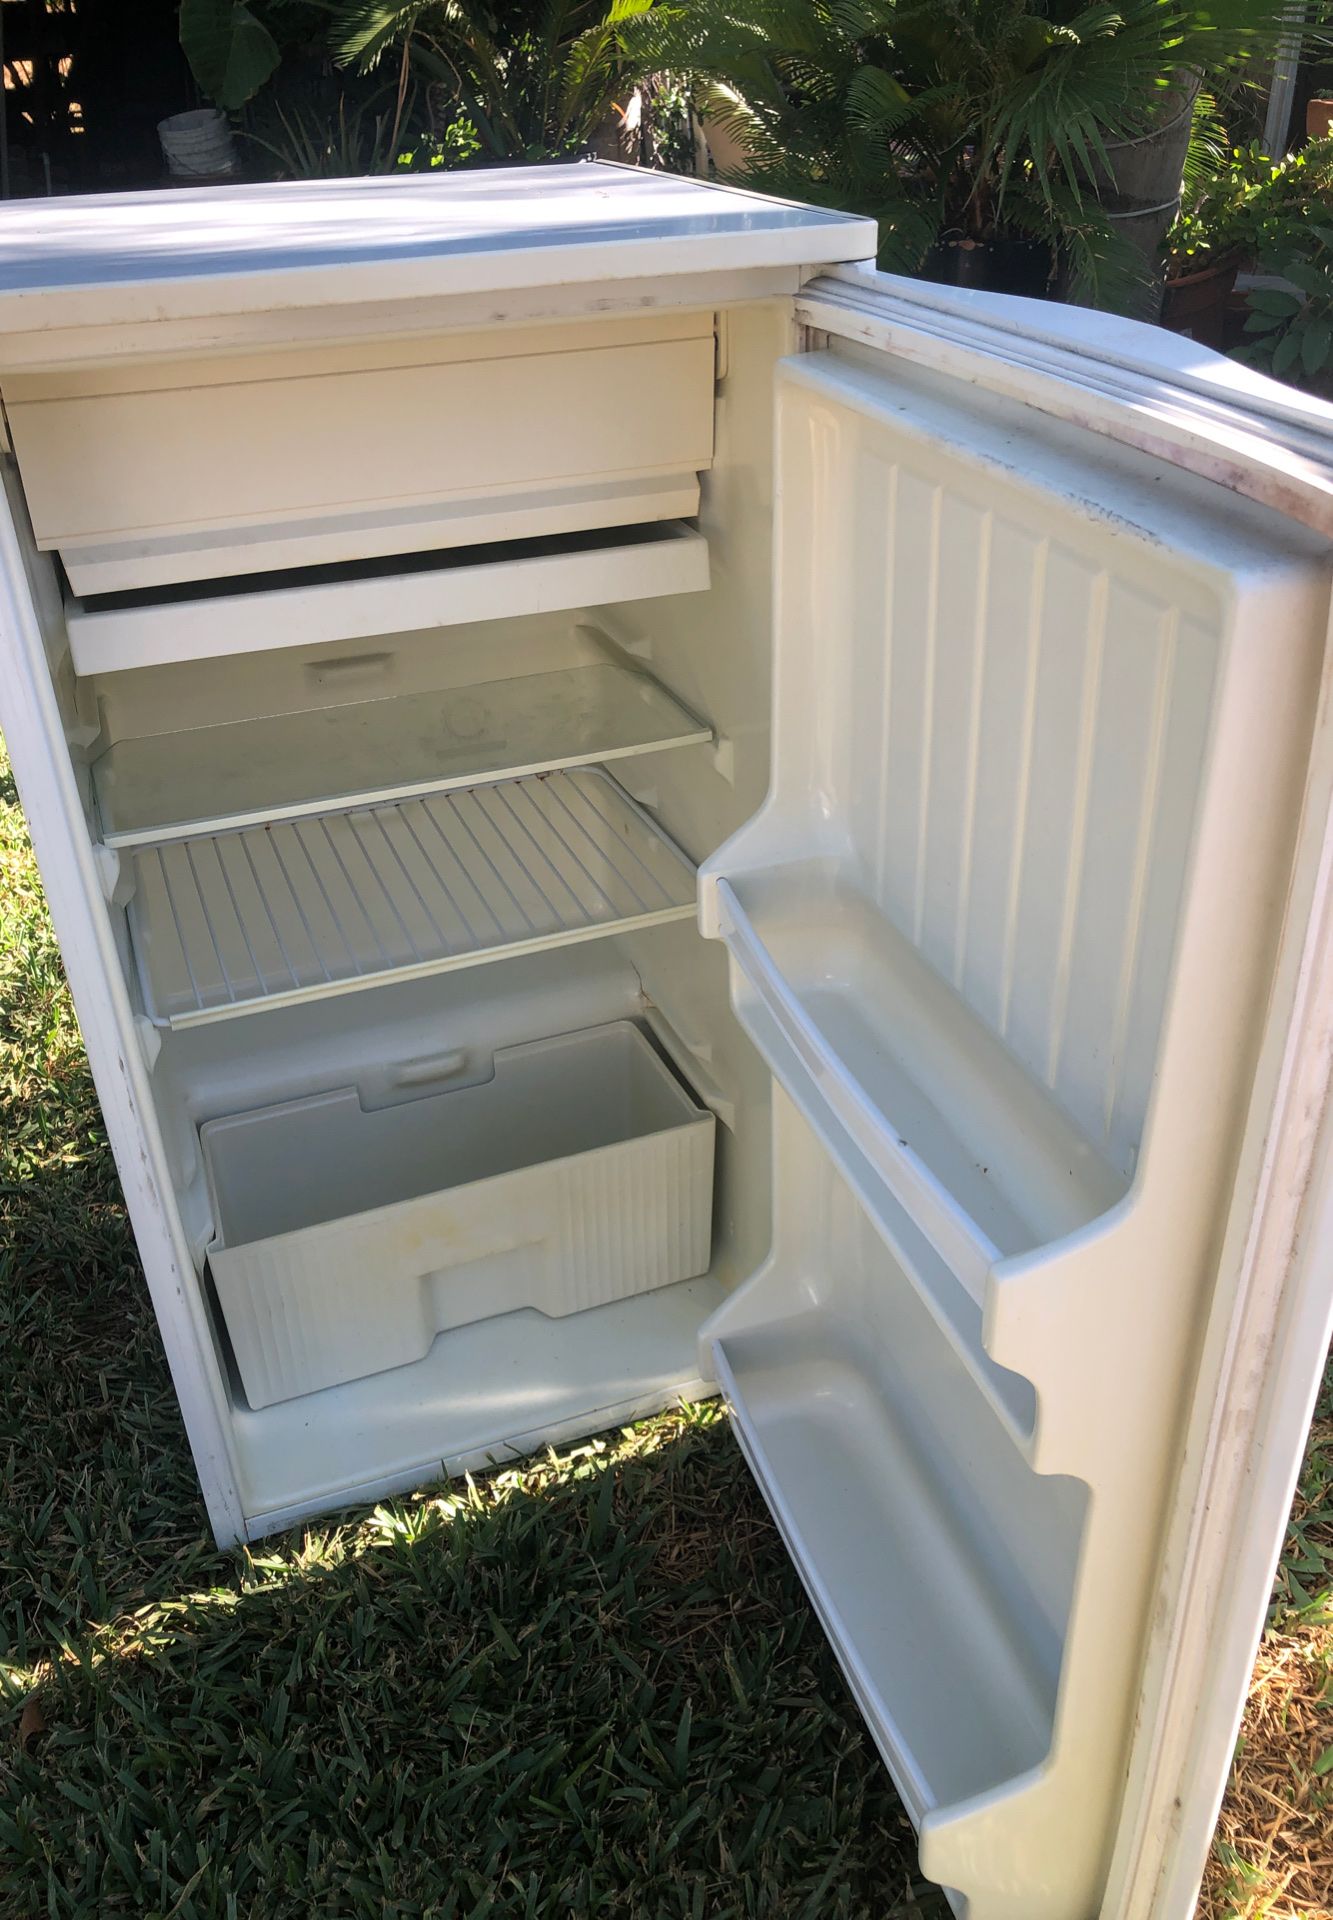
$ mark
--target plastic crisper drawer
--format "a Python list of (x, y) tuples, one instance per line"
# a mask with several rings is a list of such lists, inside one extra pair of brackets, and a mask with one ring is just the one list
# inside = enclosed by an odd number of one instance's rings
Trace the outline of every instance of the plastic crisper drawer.
[(697, 1104), (632, 1023), (621, 1022), (497, 1051), (491, 1079), (371, 1112), (350, 1087), (206, 1123), (200, 1131), (217, 1226), (209, 1266), (246, 1397), (257, 1408), (417, 1360), (450, 1328), (526, 1308), (561, 1317), (700, 1275), (710, 1263), (714, 1117)]

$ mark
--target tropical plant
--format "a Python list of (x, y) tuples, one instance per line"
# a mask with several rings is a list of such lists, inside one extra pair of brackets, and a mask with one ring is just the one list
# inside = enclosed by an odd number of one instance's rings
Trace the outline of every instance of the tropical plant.
[(1044, 246), (1076, 297), (1123, 301), (1135, 276), (1135, 257), (1098, 204), (1095, 182), (1111, 171), (1107, 147), (1152, 131), (1155, 106), (1183, 73), (1235, 70), (1271, 49), (1289, 19), (1284, 0), (909, 0), (685, 0), (655, 12), (632, 36), (659, 64), (727, 89), (726, 125), (746, 150), (748, 178), (758, 186), (871, 214), (880, 221), (882, 265), (914, 272), (945, 238), (970, 246), (1024, 238)]
[(1234, 265), (1240, 257), (1236, 217), (1245, 184), (1237, 162), (1241, 150), (1232, 146), (1212, 95), (1201, 93), (1195, 101), (1191, 136), (1185, 162), (1179, 210), (1163, 239), (1163, 257), (1169, 279), (1213, 268)]
[(179, 40), (201, 94), (228, 112), (239, 109), (257, 93), (278, 67), (282, 52), (268, 27), (243, 0), (180, 0)]
[(1257, 141), (1231, 146), (1224, 141), (1210, 150), (1208, 164), (1187, 178), (1180, 216), (1168, 236), (1172, 260), (1198, 262), (1228, 258), (1252, 267), (1263, 257), (1287, 252), (1312, 220), (1333, 218), (1333, 139), (1313, 142), (1278, 162), (1271, 161)]
[(1305, 229), (1292, 251), (1273, 263), (1287, 286), (1252, 288), (1247, 299), (1246, 333), (1255, 336), (1236, 355), (1269, 372), (1329, 395), (1333, 386), (1333, 223)]
[(356, 103), (340, 93), (328, 109), (296, 101), (273, 99), (244, 136), (267, 155), (276, 179), (342, 178), (388, 171), (398, 157), (393, 140), (394, 104), (383, 89), (379, 98)]
[(1235, 151), (1232, 169), (1239, 179), (1237, 202), (1230, 217), (1239, 257), (1262, 279), (1247, 295), (1246, 341), (1238, 356), (1275, 374), (1326, 393), (1333, 389), (1333, 137), (1309, 144), (1273, 165), (1256, 146)]
[(495, 159), (561, 159), (584, 153), (632, 89), (638, 73), (630, 69), (625, 28), (652, 8), (651, 0), (478, 0), (354, 0), (339, 7), (332, 37), (340, 60), (368, 72), (387, 58), (396, 58), (400, 103), (418, 75), (429, 88), (433, 137), (442, 152), (467, 151), (468, 136), (453, 129), (468, 128), (479, 156)]

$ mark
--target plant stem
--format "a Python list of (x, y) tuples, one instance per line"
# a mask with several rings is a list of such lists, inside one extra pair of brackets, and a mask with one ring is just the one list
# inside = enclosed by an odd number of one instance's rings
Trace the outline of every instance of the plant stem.
[(408, 85), (410, 53), (412, 41), (412, 31), (409, 24), (403, 41), (394, 118), (392, 126), (389, 154), (390, 165), (396, 164), (403, 115)]

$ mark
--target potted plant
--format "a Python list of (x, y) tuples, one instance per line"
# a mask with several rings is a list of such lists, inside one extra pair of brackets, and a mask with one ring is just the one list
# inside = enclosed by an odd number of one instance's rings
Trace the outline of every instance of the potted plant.
[(236, 170), (236, 156), (228, 113), (240, 108), (266, 83), (280, 62), (280, 49), (265, 25), (243, 0), (181, 0), (179, 34), (181, 45), (201, 94), (213, 104), (173, 115), (159, 122), (158, 132), (172, 178), (196, 182), (227, 177)]
[(1274, 166), (1252, 150), (1248, 157), (1252, 180), (1238, 213), (1244, 262), (1255, 278), (1246, 291), (1245, 339), (1236, 356), (1273, 374), (1327, 395), (1333, 394), (1333, 139), (1312, 142)]
[(1182, 207), (1164, 238), (1165, 283), (1161, 316), (1163, 325), (1219, 350), (1225, 345), (1228, 306), (1243, 254), (1245, 228), (1241, 210), (1249, 180), (1248, 150), (1228, 147), (1211, 100), (1205, 97), (1196, 104), (1194, 134), (1186, 161)]
[[(1288, 17), (1284, 0), (1123, 0), (1113, 9), (1075, 0), (679, 0), (634, 23), (634, 37), (654, 40), (659, 65), (727, 88), (736, 102), (725, 123), (746, 150), (746, 178), (778, 193), (852, 209), (879, 219), (883, 267), (1017, 290), (1054, 289), (1103, 305), (1138, 305), (1153, 264), (1125, 233), (1127, 219), (1170, 215), (1180, 175), (1148, 206), (1126, 152), (1132, 143), (1165, 142), (1179, 166), (1180, 116), (1200, 72), (1232, 68), (1272, 49)], [(1117, 197), (1110, 210), (1100, 203), (1104, 190)]]
[(1243, 357), (1280, 375), (1322, 376), (1328, 356), (1322, 348), (1330, 268), (1326, 235), (1333, 230), (1333, 140), (1315, 141), (1274, 164), (1255, 143), (1227, 150), (1211, 179), (1203, 175), (1168, 237), (1168, 274), (1163, 323), (1212, 347), (1226, 347), (1228, 311), (1239, 271), (1258, 278), (1245, 294), (1245, 333), (1256, 336), (1243, 347)]
[(1244, 329), (1249, 338), (1235, 356), (1327, 397), (1333, 397), (1333, 224), (1311, 225), (1292, 236), (1287, 247), (1262, 259), (1260, 265), (1273, 274), (1278, 284), (1256, 286), (1249, 291)]
[(1222, 228), (1212, 226), (1197, 214), (1181, 214), (1168, 237), (1162, 325), (1219, 350), (1225, 345), (1227, 314), (1240, 263), (1238, 248), (1226, 241)]
[(639, 85), (657, 70), (632, 62), (626, 31), (653, 8), (654, 0), (524, 0), (333, 0), (330, 39), (339, 63), (370, 74), (392, 59), (401, 107), (414, 77), (424, 82), (431, 124), (418, 149), (445, 166), (473, 161), (572, 159), (597, 148), (634, 157), (654, 144), (643, 118), (687, 122), (683, 101), (678, 106), (661, 90)]

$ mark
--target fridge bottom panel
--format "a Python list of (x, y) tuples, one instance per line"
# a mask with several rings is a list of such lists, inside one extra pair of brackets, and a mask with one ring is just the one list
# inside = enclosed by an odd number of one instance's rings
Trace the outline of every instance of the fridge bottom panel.
[[(212, 1278), (247, 1400), (258, 1408), (421, 1359), (446, 1330), (529, 1307), (558, 1318), (702, 1274), (710, 1261), (714, 1118), (701, 1110), (633, 1023), (622, 1021), (476, 1056), (460, 1051), (456, 1066), (472, 1083), (367, 1109), (354, 1086), (212, 1121), (200, 1130), (218, 1231), (208, 1259)], [(449, 1060), (424, 1063), (433, 1074), (447, 1073)]]
[(440, 1336), (417, 1363), (258, 1410), (239, 1405), (233, 1412), (233, 1437), (249, 1538), (258, 1538), (339, 1506), (359, 1505), (494, 1464), (499, 1465), (715, 1391), (698, 1364), (698, 1329), (725, 1297), (718, 1279), (704, 1276), (561, 1319), (526, 1310), (460, 1327)]

